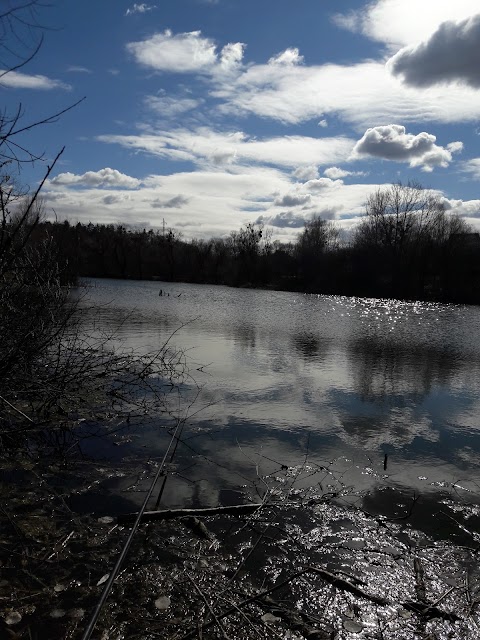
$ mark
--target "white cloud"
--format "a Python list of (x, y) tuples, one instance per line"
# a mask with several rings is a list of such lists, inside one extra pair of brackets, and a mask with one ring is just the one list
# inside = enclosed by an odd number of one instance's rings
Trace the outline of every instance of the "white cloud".
[(464, 150), (464, 146), (463, 142), (459, 141), (455, 141), (447, 144), (446, 147), (451, 153), (458, 153)]
[(448, 211), (458, 215), (474, 225), (477, 231), (480, 231), (480, 200), (472, 200), (468, 201), (449, 199), (445, 199), (444, 202)]
[[(369, 128), (355, 146), (353, 151), (352, 158), (363, 156), (370, 156), (400, 162), (409, 162), (411, 167), (419, 167), (426, 171), (432, 171), (434, 167), (447, 167), (452, 160), (452, 153), (447, 149), (435, 144), (436, 136), (423, 132), (416, 135), (407, 133), (404, 126), (392, 124), (384, 126)], [(462, 149), (461, 143), (452, 143), (454, 150)]]
[(356, 176), (365, 175), (364, 172), (358, 171), (350, 171), (342, 169), (338, 167), (333, 166), (328, 168), (323, 171), (324, 175), (334, 180), (343, 178), (349, 176)]
[(173, 160), (189, 161), (200, 163), (226, 164), (236, 162), (250, 162), (267, 163), (291, 168), (306, 164), (329, 164), (333, 162), (345, 161), (349, 156), (354, 144), (353, 140), (344, 137), (316, 138), (301, 136), (287, 136), (262, 139), (251, 139), (243, 132), (222, 133), (206, 128), (199, 128), (193, 131), (180, 129), (135, 135), (102, 135), (97, 138), (103, 142), (119, 144), (127, 148), (140, 149), (146, 152)]
[(221, 52), (220, 59), (220, 64), (223, 70), (227, 71), (231, 71), (235, 69), (241, 65), (243, 57), (245, 45), (242, 43), (236, 42), (238, 43), (230, 43), (224, 46)]
[(128, 8), (125, 14), (125, 16), (132, 15), (136, 13), (138, 13), (142, 14), (151, 11), (156, 8), (156, 5), (148, 5), (145, 3), (134, 3), (132, 7)]
[(211, 91), (212, 96), (222, 101), (219, 110), (227, 115), (250, 114), (270, 118), (289, 124), (295, 124), (332, 113), (359, 128), (375, 126), (380, 122), (442, 122), (477, 121), (480, 117), (480, 92), (466, 86), (455, 87), (455, 91), (446, 91), (440, 84), (420, 91), (406, 85), (390, 73), (383, 62), (368, 61), (349, 66), (327, 64), (319, 66), (297, 65), (252, 65), (242, 70), (233, 81), (216, 83)]
[(199, 74), (210, 82), (210, 96), (218, 100), (217, 110), (224, 115), (254, 115), (273, 119), (288, 124), (295, 124), (319, 117), (320, 127), (328, 126), (327, 115), (332, 113), (359, 128), (375, 126), (380, 122), (440, 122), (445, 123), (478, 120), (480, 116), (480, 93), (467, 86), (456, 87), (455, 91), (446, 91), (442, 85), (436, 85), (420, 91), (407, 85), (391, 73), (384, 60), (360, 62), (352, 65), (329, 64), (310, 66), (304, 62), (297, 49), (291, 48), (271, 58), (268, 64), (243, 64), (244, 43), (229, 43), (220, 50), (212, 39), (203, 36), (200, 31), (175, 34), (168, 30), (140, 41), (128, 43), (127, 48), (138, 63), (158, 71)]
[(298, 48), (287, 48), (286, 50), (276, 55), (269, 59), (268, 64), (271, 65), (279, 65), (292, 66), (302, 64), (304, 60), (303, 56), (300, 55)]
[(83, 66), (73, 65), (71, 65), (67, 67), (67, 72), (84, 73), (91, 74), (92, 72), (93, 71)]
[(480, 180), (480, 158), (475, 158), (468, 160), (463, 163), (462, 164), (461, 170), (466, 173), (470, 175), (474, 180)]
[(324, 128), (328, 127), (328, 121), (325, 119), (323, 119), (318, 122), (318, 126)]
[(404, 0), (375, 0), (366, 7), (346, 14), (335, 14), (334, 21), (337, 25), (353, 31), (359, 31), (371, 39), (387, 44), (403, 46), (417, 43), (427, 39), (436, 31), (440, 24), (446, 21), (460, 21), (479, 13), (478, 0)]
[(440, 83), (463, 82), (475, 88), (480, 88), (480, 13), (460, 22), (454, 22), (450, 21), (442, 23), (429, 39), (419, 45), (402, 49), (389, 61), (389, 68), (395, 75), (399, 75), (409, 85), (417, 87), (425, 87)]
[(6, 71), (0, 69), (0, 86), (9, 87), (19, 89), (29, 89), (48, 90), (60, 88), (63, 89), (70, 89), (70, 86), (57, 80), (52, 79), (40, 74), (36, 75), (30, 75), (14, 71)]
[(333, 180), (327, 177), (328, 178), (320, 178), (307, 181), (304, 185), (304, 188), (310, 191), (318, 192), (333, 188), (337, 188), (344, 185), (343, 180)]
[[(277, 194), (286, 191), (291, 184), (288, 176), (278, 170), (259, 167), (234, 167), (227, 172), (220, 170), (200, 170), (169, 175), (154, 175), (143, 178), (139, 189), (128, 192), (129, 202), (119, 202), (114, 210), (104, 202), (105, 191), (96, 187), (86, 187), (80, 192), (62, 184), (50, 183), (45, 192), (46, 201), (55, 200), (57, 216), (68, 216), (70, 220), (89, 221), (94, 211), (95, 221), (109, 223), (137, 224), (139, 220), (150, 226), (161, 226), (163, 216), (170, 227), (181, 227), (187, 238), (207, 238), (217, 235), (226, 235), (251, 220), (251, 210), (270, 206)], [(107, 195), (117, 195), (113, 190)]]
[(140, 186), (141, 181), (137, 179), (121, 173), (117, 170), (109, 168), (105, 168), (96, 172), (91, 171), (78, 175), (68, 172), (59, 174), (49, 182), (50, 184), (58, 186), (73, 186), (106, 187), (111, 187), (133, 189)]
[(162, 33), (158, 33), (144, 40), (127, 44), (127, 49), (135, 58), (138, 63), (159, 71), (182, 73), (212, 73), (216, 71), (230, 71), (240, 65), (243, 55), (244, 44), (240, 43), (228, 43), (218, 56), (217, 47), (213, 40), (203, 37), (200, 31), (174, 34), (169, 29)]
[(362, 17), (360, 12), (358, 10), (357, 12), (352, 10), (345, 14), (338, 13), (331, 15), (332, 22), (339, 27), (347, 30), (353, 32), (362, 31)]
[(315, 165), (308, 165), (304, 166), (300, 166), (293, 172), (293, 176), (299, 180), (303, 182), (307, 180), (315, 179), (319, 177), (318, 171), (318, 167)]
[(147, 96), (144, 100), (145, 104), (151, 109), (163, 117), (170, 118), (197, 108), (201, 105), (203, 101), (199, 99), (164, 96)]
[[(85, 183), (82, 190), (71, 189), (71, 181), (52, 181), (46, 186), (45, 195), (47, 203), (53, 202), (58, 216), (67, 216), (70, 220), (88, 223), (94, 213), (96, 222), (107, 223), (138, 224), (141, 220), (143, 226), (161, 227), (164, 216), (168, 226), (181, 228), (186, 238), (207, 238), (217, 235), (226, 235), (252, 219), (252, 211), (261, 211), (266, 220), (271, 218), (283, 241), (293, 241), (295, 229), (303, 225), (305, 212), (301, 210), (302, 205), (290, 211), (276, 203), (282, 200), (282, 193), (297, 197), (299, 206), (301, 196), (310, 196), (304, 200), (310, 215), (315, 212), (323, 217), (337, 218), (342, 227), (353, 227), (364, 210), (364, 203), (369, 194), (381, 186), (376, 184), (360, 185), (344, 185), (341, 180), (322, 179), (298, 183), (289, 171), (257, 166), (230, 165), (226, 168), (200, 169), (165, 175), (152, 175), (141, 178), (138, 189), (126, 192), (112, 186), (107, 193), (99, 186)], [(97, 174), (92, 171), (83, 175)]]

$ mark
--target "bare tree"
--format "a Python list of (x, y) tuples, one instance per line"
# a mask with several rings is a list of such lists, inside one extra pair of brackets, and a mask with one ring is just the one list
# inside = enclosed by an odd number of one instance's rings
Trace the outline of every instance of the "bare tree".
[(325, 251), (337, 248), (339, 239), (339, 231), (333, 222), (321, 218), (315, 214), (310, 221), (306, 221), (304, 230), (299, 235), (297, 241), (298, 249), (301, 254), (304, 253), (313, 254), (317, 256)]
[[(11, 115), (4, 111), (0, 114), (0, 336), (0, 385), (2, 389), (0, 409), (7, 409), (18, 396), (35, 380), (39, 381), (44, 377), (39, 371), (40, 362), (47, 352), (59, 344), (68, 327), (72, 313), (67, 301), (68, 292), (63, 288), (57, 248), (53, 238), (41, 225), (44, 209), (40, 196), (43, 187), (62, 153), (62, 148), (51, 161), (24, 145), (24, 135), (34, 128), (57, 120), (60, 115), (76, 105), (71, 105), (47, 117), (24, 121), (24, 107), (20, 103)], [(27, 65), (38, 52), (43, 40), (44, 28), (39, 19), (40, 10), (49, 6), (37, 0), (6, 0), (0, 10), (0, 83), (5, 82), (8, 75)], [(25, 162), (42, 164), (42, 173), (36, 188), (32, 192), (21, 185), (21, 168)], [(0, 417), (5, 418), (2, 410)]]
[(467, 224), (459, 217), (446, 211), (444, 200), (438, 192), (423, 188), (417, 181), (404, 184), (398, 183), (379, 189), (370, 195), (365, 206), (365, 216), (356, 231), (353, 241), (353, 247), (367, 256), (374, 269), (380, 272), (387, 289), (385, 293), (403, 296), (421, 296), (430, 272), (434, 271), (432, 262), (439, 257), (439, 253), (454, 233), (464, 233), (470, 230)]
[(425, 234), (429, 235), (445, 221), (445, 207), (441, 198), (437, 193), (423, 188), (419, 183), (411, 182), (405, 184), (399, 183), (384, 188), (380, 188), (368, 197), (365, 207), (365, 217), (358, 228), (355, 238), (356, 243), (385, 248), (395, 253), (401, 253), (407, 244), (420, 241)]

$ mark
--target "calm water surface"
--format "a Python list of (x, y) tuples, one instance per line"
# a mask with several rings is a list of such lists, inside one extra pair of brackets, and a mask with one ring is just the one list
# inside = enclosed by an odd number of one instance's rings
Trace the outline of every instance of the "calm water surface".
[[(196, 504), (206, 506), (237, 500), (233, 492), (241, 486), (253, 486), (265, 472), (274, 475), (285, 466), (301, 469), (298, 487), (343, 484), (368, 509), (401, 514), (414, 491), (422, 493), (425, 513), (444, 497), (474, 500), (480, 486), (480, 400), (480, 308), (228, 288), (220, 286), (90, 279), (86, 302), (101, 305), (96, 327), (116, 331), (117, 345), (146, 352), (158, 348), (178, 328), (171, 342), (187, 352), (191, 373), (203, 389), (191, 412), (204, 408), (189, 419), (187, 435), (191, 448), (180, 453), (175, 482), (171, 483), (163, 499), (168, 506)], [(160, 458), (166, 440), (160, 429), (146, 428), (143, 434), (126, 445), (128, 453)], [(121, 482), (113, 489), (119, 510), (133, 497), (122, 492)], [(319, 464), (330, 471), (319, 478)], [(389, 461), (384, 471), (385, 453)]]

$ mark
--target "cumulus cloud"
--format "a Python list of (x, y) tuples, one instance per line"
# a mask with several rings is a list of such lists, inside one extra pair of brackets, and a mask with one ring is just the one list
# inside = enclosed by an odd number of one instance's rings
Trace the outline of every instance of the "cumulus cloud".
[(480, 13), (460, 22), (445, 21), (428, 40), (416, 46), (402, 49), (389, 61), (389, 67), (394, 75), (399, 75), (407, 85), (418, 87), (426, 87), (440, 83), (463, 82), (475, 88), (480, 88)]
[(445, 199), (444, 202), (445, 208), (451, 213), (458, 215), (463, 218), (464, 218), (473, 223), (477, 231), (480, 231), (480, 228), (478, 222), (480, 218), (480, 200), (471, 200), (467, 201), (450, 199)]
[(304, 60), (303, 56), (300, 55), (298, 48), (287, 48), (286, 50), (270, 58), (268, 62), (269, 65), (281, 65), (292, 66), (302, 64)]
[(328, 127), (328, 121), (325, 119), (323, 119), (318, 122), (318, 126), (324, 128)]
[(79, 175), (68, 172), (62, 173), (51, 180), (51, 185), (62, 186), (74, 186), (97, 187), (114, 187), (119, 188), (134, 189), (140, 186), (141, 181), (137, 179), (124, 174), (115, 169), (105, 168), (98, 171), (89, 171), (83, 174)]
[(305, 226), (306, 218), (300, 214), (296, 214), (291, 211), (283, 212), (270, 217), (261, 215), (256, 222), (260, 224), (263, 223), (274, 227), (283, 228), (294, 228), (296, 229)]
[(324, 175), (334, 180), (343, 178), (349, 176), (357, 176), (364, 175), (364, 172), (358, 171), (351, 171), (345, 170), (335, 166), (328, 168), (324, 170)]
[(165, 118), (169, 118), (196, 109), (204, 102), (200, 99), (164, 96), (147, 96), (144, 100), (145, 105)]
[(292, 193), (288, 193), (282, 197), (275, 199), (274, 204), (281, 207), (292, 207), (304, 205), (308, 204), (312, 197), (308, 194)]
[(213, 40), (203, 37), (200, 31), (175, 34), (170, 30), (165, 30), (141, 41), (127, 43), (127, 49), (135, 58), (138, 63), (159, 71), (182, 73), (211, 73), (215, 71), (229, 71), (240, 65), (243, 57), (244, 43), (228, 43), (218, 55), (216, 45)]
[(179, 195), (163, 201), (159, 199), (156, 199), (151, 202), (151, 207), (164, 209), (171, 208), (180, 208), (187, 204), (191, 200), (183, 195)]
[[(352, 157), (369, 156), (400, 162), (408, 162), (411, 167), (418, 167), (427, 172), (432, 171), (434, 167), (447, 167), (452, 160), (452, 153), (449, 149), (436, 145), (436, 136), (423, 132), (416, 135), (407, 133), (404, 126), (391, 124), (368, 129), (363, 136), (356, 144), (353, 150)], [(455, 150), (461, 150), (461, 143), (452, 143)]]
[(141, 41), (128, 43), (127, 50), (132, 53), (138, 62), (144, 65), (162, 71), (181, 72), (190, 72), (201, 71), (214, 65), (217, 59), (215, 43), (207, 38), (202, 38), (200, 31), (191, 32), (174, 35), (170, 29)]
[(148, 5), (145, 3), (134, 3), (132, 7), (128, 8), (125, 14), (125, 16), (134, 15), (132, 14), (138, 13), (142, 14), (150, 11), (156, 8), (156, 5)]
[(310, 191), (317, 192), (324, 191), (324, 190), (342, 186), (344, 181), (340, 180), (333, 180), (327, 177), (328, 178), (322, 178), (310, 180), (304, 184), (304, 188)]
[(30, 75), (19, 72), (3, 70), (0, 69), (0, 86), (9, 87), (19, 89), (27, 89), (50, 90), (59, 88), (67, 90), (71, 88), (70, 86), (57, 80), (52, 79), (40, 74), (36, 75)]

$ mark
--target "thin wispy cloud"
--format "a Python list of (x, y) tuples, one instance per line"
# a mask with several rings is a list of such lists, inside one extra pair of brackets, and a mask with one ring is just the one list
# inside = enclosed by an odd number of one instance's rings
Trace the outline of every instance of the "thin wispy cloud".
[(158, 7), (155, 5), (149, 5), (145, 3), (134, 3), (132, 7), (128, 8), (125, 13), (125, 17), (126, 16), (137, 14), (143, 14), (153, 10)]
[(462, 163), (461, 167), (461, 171), (469, 175), (471, 179), (480, 181), (480, 158), (473, 158), (469, 160)]
[(334, 166), (328, 168), (324, 170), (323, 174), (327, 177), (334, 180), (339, 179), (350, 176), (361, 176), (365, 175), (365, 172), (359, 171), (351, 171), (347, 170)]
[(18, 89), (50, 90), (57, 89), (62, 89), (67, 90), (71, 89), (70, 85), (61, 81), (50, 78), (41, 74), (31, 75), (15, 71), (0, 70), (0, 86)]
[(190, 111), (197, 109), (203, 102), (203, 100), (183, 97), (161, 96), (146, 96), (144, 100), (146, 106), (160, 116), (166, 118), (172, 118)]
[(83, 66), (71, 65), (67, 67), (67, 71), (69, 72), (78, 73), (84, 73), (89, 74), (93, 73), (92, 70), (85, 67)]
[(261, 139), (251, 138), (242, 131), (224, 133), (204, 127), (193, 130), (180, 129), (133, 135), (103, 135), (99, 137), (100, 141), (121, 145), (127, 148), (140, 150), (172, 160), (189, 161), (202, 164), (206, 163), (225, 164), (246, 162), (265, 163), (283, 167), (296, 167), (313, 163), (323, 164), (332, 160), (346, 160), (352, 151), (355, 141), (344, 137), (317, 138), (301, 136), (275, 137)]
[(432, 121), (445, 123), (459, 121), (476, 121), (480, 116), (480, 93), (467, 86), (460, 87), (453, 93), (446, 93), (443, 87), (434, 86), (420, 93), (405, 85), (390, 73), (383, 62), (368, 61), (349, 66), (327, 64), (319, 66), (305, 64), (297, 66), (267, 65), (252, 65), (241, 73), (234, 84), (225, 83), (214, 88), (211, 94), (223, 102), (219, 108), (224, 113), (229, 115), (240, 112), (273, 119), (288, 124), (298, 124), (329, 113), (339, 114), (343, 119), (359, 128), (374, 126), (381, 122), (425, 122)]

